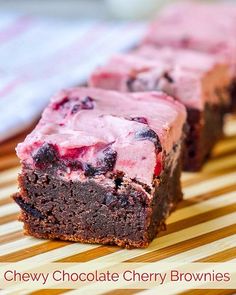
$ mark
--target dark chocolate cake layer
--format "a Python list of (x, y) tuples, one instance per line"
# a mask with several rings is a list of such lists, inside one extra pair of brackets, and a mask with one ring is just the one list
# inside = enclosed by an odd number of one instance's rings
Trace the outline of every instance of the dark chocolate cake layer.
[(185, 141), (186, 149), (184, 154), (184, 158), (183, 162), (185, 171), (197, 171), (201, 168), (203, 164), (210, 155), (212, 149), (216, 143), (223, 135), (223, 115), (224, 111), (220, 107), (216, 106), (212, 106), (206, 105), (205, 110), (202, 112), (195, 109), (187, 108), (187, 119), (190, 130), (189, 130)]
[(150, 242), (163, 227), (166, 219), (170, 212), (173, 211), (177, 204), (182, 198), (180, 179), (181, 167), (180, 162), (174, 167), (166, 167), (160, 175), (154, 180), (153, 197), (147, 198), (150, 193), (149, 189), (135, 182), (124, 180), (121, 175), (110, 175), (114, 182), (115, 187), (107, 187), (103, 186), (91, 179), (84, 182), (79, 182), (65, 181), (54, 176), (50, 170), (43, 173), (39, 171), (24, 168), (19, 178), (21, 192), (14, 195), (14, 199), (22, 209), (20, 220), (24, 222), (24, 227), (25, 233), (39, 238), (52, 239), (58, 239), (91, 243), (114, 244), (128, 248), (139, 247), (147, 247)]

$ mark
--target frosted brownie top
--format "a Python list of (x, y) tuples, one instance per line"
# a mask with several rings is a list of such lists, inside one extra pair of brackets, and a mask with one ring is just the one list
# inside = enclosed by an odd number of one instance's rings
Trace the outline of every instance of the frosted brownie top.
[(156, 61), (169, 64), (169, 65), (182, 67), (188, 70), (204, 72), (209, 72), (216, 68), (221, 68), (221, 70), (226, 71), (228, 67), (228, 64), (214, 55), (209, 53), (196, 51), (191, 49), (179, 48), (174, 48), (167, 46), (157, 47), (147, 44), (145, 44), (132, 51), (132, 54), (137, 54), (135, 55), (143, 57)]
[(57, 172), (63, 177), (69, 179), (80, 178), (80, 180), (88, 176), (98, 177), (107, 173), (120, 171), (130, 178), (151, 185), (154, 176), (159, 175), (164, 164), (164, 155), (170, 153), (174, 145), (181, 140), (183, 126), (186, 119), (186, 112), (184, 106), (161, 92), (151, 92), (130, 94), (91, 88), (74, 88), (63, 91), (54, 97), (49, 105), (45, 110), (40, 121), (32, 133), (27, 136), (24, 142), (18, 145), (17, 153), (23, 164), (38, 169), (56, 168)]
[(235, 37), (236, 31), (236, 9), (235, 5), (225, 3), (221, 4), (192, 3), (183, 2), (185, 3), (178, 3), (167, 6), (158, 16), (158, 18), (152, 23), (143, 43), (152, 43), (158, 45), (170, 45), (174, 47), (180, 47), (196, 49), (202, 51), (214, 53), (218, 53), (234, 63), (236, 62), (236, 41)]
[[(206, 103), (215, 104), (229, 104), (229, 98), (228, 89), (230, 82), (230, 78), (229, 67), (225, 64), (217, 61), (217, 59), (210, 55), (202, 55), (191, 51), (187, 56), (188, 57), (184, 62), (184, 53), (179, 52), (178, 57), (174, 49), (163, 50), (153, 55), (153, 51), (148, 58), (147, 48), (137, 50), (132, 53), (115, 55), (103, 66), (96, 69), (90, 78), (90, 85), (94, 87), (100, 87), (106, 89), (112, 89), (127, 92), (161, 90), (176, 98), (188, 107), (195, 108), (203, 110)], [(194, 66), (198, 59), (198, 66)]]

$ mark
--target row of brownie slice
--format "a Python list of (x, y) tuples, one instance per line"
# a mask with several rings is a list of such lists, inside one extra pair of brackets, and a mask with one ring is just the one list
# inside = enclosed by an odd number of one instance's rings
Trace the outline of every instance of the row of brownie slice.
[(235, 110), (236, 102), (236, 7), (231, 4), (202, 4), (190, 2), (173, 4), (164, 9), (150, 26), (142, 43), (139, 47), (126, 54), (115, 55), (104, 65), (98, 68), (92, 75), (89, 82), (89, 86), (126, 92), (148, 91), (159, 90), (164, 91), (185, 105), (187, 109), (189, 130), (186, 140), (186, 152), (184, 156), (184, 171), (197, 171), (201, 169), (215, 144), (222, 137), (224, 118), (225, 113)]
[[(224, 115), (230, 110), (234, 76), (233, 63), (222, 53), (205, 51), (205, 32), (189, 30), (189, 35), (184, 32), (184, 42), (169, 42), (161, 32), (161, 25), (168, 24), (168, 31), (175, 32), (176, 41), (181, 37), (182, 18), (185, 26), (192, 26), (191, 12), (199, 14), (199, 22), (208, 25), (208, 14), (211, 27), (234, 28), (234, 21), (225, 24), (212, 17), (220, 7), (200, 4), (177, 4), (165, 9), (151, 27), (142, 45), (128, 53), (115, 55), (104, 65), (95, 70), (89, 80), (89, 87), (67, 89), (54, 96), (36, 127), (16, 149), (22, 164), (22, 170), (19, 176), (19, 191), (13, 197), (21, 209), (20, 219), (24, 222), (25, 233), (39, 238), (58, 239), (90, 243), (113, 244), (128, 248), (139, 247), (147, 247), (160, 230), (164, 228), (166, 218), (175, 208), (182, 197), (180, 178), (183, 159), (185, 170), (195, 171), (200, 169), (217, 141), (222, 136)], [(197, 44), (189, 41), (197, 36), (202, 45), (197, 48), (186, 49), (186, 44)], [(220, 39), (219, 46), (230, 41), (228, 35), (217, 33)], [(225, 8), (221, 10), (227, 15), (231, 10)], [(202, 8), (206, 6), (206, 11), (203, 19)]]

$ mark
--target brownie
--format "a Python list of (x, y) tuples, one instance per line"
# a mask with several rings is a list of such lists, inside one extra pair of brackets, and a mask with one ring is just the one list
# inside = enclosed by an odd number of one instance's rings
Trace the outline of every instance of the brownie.
[(232, 112), (236, 112), (236, 78), (234, 78), (231, 83), (229, 87), (229, 89), (232, 100), (231, 104), (230, 109)]
[(20, 220), (24, 222), (24, 233), (40, 238), (66, 240), (90, 243), (115, 244), (122, 247), (131, 248), (135, 247), (140, 248), (147, 247), (151, 241), (164, 226), (166, 218), (182, 198), (180, 179), (182, 155), (182, 146), (186, 116), (186, 110), (181, 104), (161, 92), (151, 92), (130, 94), (91, 88), (76, 88), (63, 91), (54, 97), (44, 112), (40, 121), (33, 132), (27, 136), (24, 142), (18, 145), (17, 152), (22, 164), (22, 170), (19, 176), (19, 192), (12, 196), (21, 209)]
[[(185, 142), (186, 149), (184, 154), (183, 164), (184, 162), (184, 167), (183, 167), (185, 171), (192, 171), (192, 172), (200, 170), (203, 165), (210, 155), (210, 151), (211, 151), (215, 144), (223, 135), (223, 118), (221, 109), (215, 105), (209, 105), (207, 104), (203, 112), (193, 108), (187, 108), (187, 120), (189, 128), (189, 136), (186, 137)], [(198, 123), (202, 121), (206, 123), (202, 126)]]
[(220, 62), (211, 55), (184, 49), (181, 50), (173, 49), (169, 47), (156, 49), (156, 48), (145, 46), (127, 54), (121, 54), (113, 56), (105, 65), (98, 68), (94, 71), (90, 78), (90, 86), (118, 90), (124, 92), (133, 92), (142, 91), (161, 90), (174, 97), (186, 106), (188, 115), (188, 122), (189, 126), (185, 142), (184, 166), (184, 170), (189, 171), (197, 171), (201, 169), (212, 149), (223, 133), (223, 120), (224, 114), (228, 111), (230, 104), (230, 96), (229, 92), (230, 82), (229, 68), (227, 64)]
[(236, 4), (222, 2), (214, 3), (192, 2), (185, 2), (183, 3), (174, 3), (165, 7), (158, 15), (158, 17), (151, 23), (143, 41), (144, 44), (149, 44), (160, 47), (166, 46), (170, 46), (173, 48), (187, 48), (201, 52), (205, 52), (213, 55), (227, 63), (231, 66), (231, 84), (230, 88), (232, 90), (232, 105), (230, 111), (236, 111), (235, 78), (236, 80), (236, 41), (235, 37), (236, 33)]

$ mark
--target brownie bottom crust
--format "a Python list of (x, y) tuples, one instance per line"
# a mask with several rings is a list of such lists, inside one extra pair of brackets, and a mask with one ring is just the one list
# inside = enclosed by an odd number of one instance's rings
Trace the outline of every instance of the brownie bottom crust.
[(225, 109), (215, 105), (206, 105), (204, 111), (196, 110), (198, 109), (187, 108), (187, 120), (189, 129), (187, 135), (185, 142), (185, 149), (183, 162), (185, 171), (199, 171), (208, 158), (214, 146), (217, 142), (223, 135), (223, 130)]
[(153, 197), (148, 197), (144, 189), (140, 184), (132, 182), (127, 183), (119, 176), (114, 177), (115, 188), (107, 187), (101, 185), (91, 179), (84, 182), (75, 182), (63, 180), (52, 175), (51, 173), (36, 171), (24, 168), (19, 178), (20, 192), (12, 196), (16, 202), (21, 208), (21, 213), (19, 219), (24, 222), (24, 233), (38, 238), (67, 240), (78, 242), (95, 243), (116, 245), (128, 248), (140, 248), (147, 247), (150, 242), (157, 234), (161, 230), (165, 228), (165, 221), (170, 212), (173, 211), (177, 204), (182, 198), (180, 180), (181, 166), (179, 161), (174, 167), (167, 167), (155, 181), (155, 191)]

